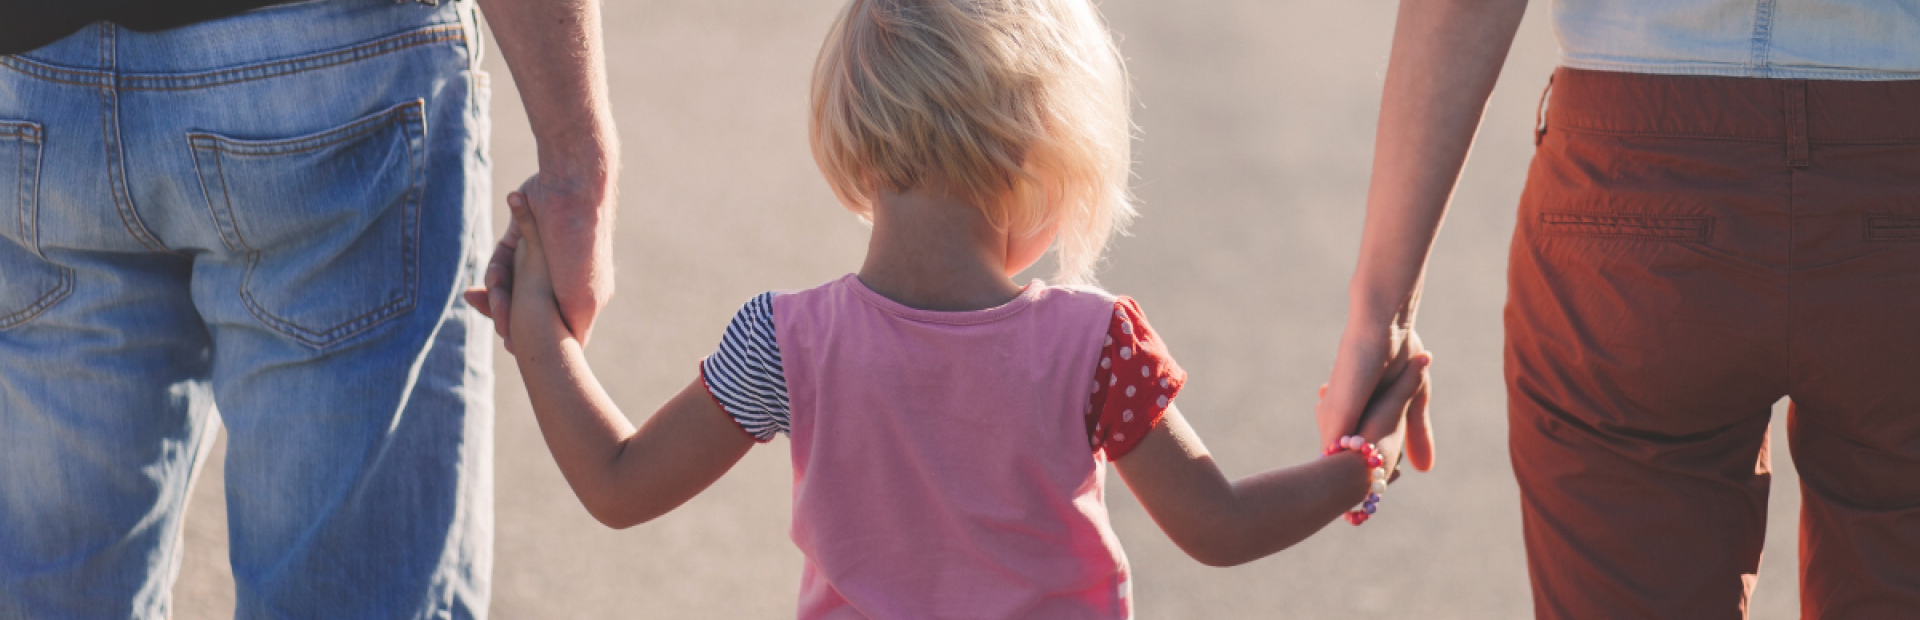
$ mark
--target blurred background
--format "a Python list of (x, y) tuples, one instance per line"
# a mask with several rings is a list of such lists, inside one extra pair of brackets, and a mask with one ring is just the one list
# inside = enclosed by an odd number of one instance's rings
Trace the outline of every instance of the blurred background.
[[(1118, 39), (1135, 85), (1136, 189), (1143, 218), (1115, 244), (1098, 277), (1109, 290), (1137, 298), (1191, 377), (1180, 406), (1231, 476), (1302, 462), (1318, 455), (1312, 409), (1344, 321), (1346, 286), (1358, 247), (1376, 114), (1396, 6), (1391, 2), (1104, 0), (1101, 9)], [(805, 289), (858, 268), (866, 229), (839, 207), (809, 158), (805, 128), (808, 70), (840, 0), (620, 0), (604, 5), (613, 101), (626, 156), (618, 234), (619, 291), (598, 326), (588, 357), (613, 396), (637, 422), (688, 381), (740, 304), (765, 289)], [(1530, 151), (1535, 109), (1556, 55), (1543, 2), (1536, 2), (1523, 25), (1433, 257), (1418, 329), (1436, 356), (1433, 410), (1440, 450), (1437, 470), (1396, 483), (1379, 516), (1360, 529), (1338, 522), (1295, 548), (1239, 568), (1210, 569), (1186, 557), (1159, 532), (1115, 476), (1109, 485), (1112, 517), (1133, 566), (1140, 618), (1525, 618), (1531, 614), (1517, 496), (1506, 451), (1501, 327), (1506, 249)], [(497, 351), (495, 618), (791, 618), (801, 559), (787, 537), (791, 474), (786, 439), (759, 447), (709, 491), (662, 519), (624, 531), (610, 531), (591, 519), (569, 491), (544, 447), (510, 357)], [(193, 491), (175, 617), (186, 620), (231, 617), (220, 450)], [(1797, 483), (1783, 436), (1777, 436), (1772, 519), (1752, 617), (1794, 618)], [(496, 49), (491, 51), (495, 204), (534, 170), (533, 142), (510, 76)]]

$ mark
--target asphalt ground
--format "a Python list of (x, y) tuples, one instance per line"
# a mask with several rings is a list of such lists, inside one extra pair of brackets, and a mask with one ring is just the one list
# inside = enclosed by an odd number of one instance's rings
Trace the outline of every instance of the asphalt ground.
[[(1394, 2), (1106, 0), (1100, 7), (1118, 37), (1136, 88), (1136, 189), (1143, 218), (1115, 244), (1098, 277), (1108, 289), (1137, 299), (1191, 376), (1180, 405), (1230, 476), (1298, 463), (1318, 455), (1311, 410), (1344, 321), (1346, 283), (1357, 251), (1376, 115), (1395, 11)], [(739, 304), (765, 290), (809, 287), (858, 268), (866, 229), (840, 208), (811, 163), (804, 129), (808, 69), (839, 1), (612, 1), (605, 6), (611, 86), (626, 159), (617, 242), (620, 290), (601, 320), (588, 356), (611, 394), (637, 422), (689, 380)], [(1159, 532), (1115, 477), (1109, 496), (1114, 522), (1133, 566), (1139, 618), (1525, 618), (1531, 613), (1517, 497), (1506, 449), (1500, 337), (1506, 250), (1529, 156), (1536, 105), (1555, 58), (1544, 3), (1534, 3), (1511, 55), (1433, 258), (1418, 329), (1436, 355), (1434, 406), (1440, 451), (1437, 470), (1395, 483), (1379, 516), (1360, 529), (1339, 522), (1292, 549), (1238, 568), (1210, 569), (1186, 557)], [(539, 435), (511, 359), (498, 351), (494, 618), (780, 618), (792, 616), (801, 558), (787, 538), (791, 472), (784, 438), (755, 449), (717, 485), (668, 516), (625, 531), (611, 531), (591, 520), (564, 484)], [(230, 617), (233, 590), (226, 565), (220, 451), (192, 493), (175, 617), (190, 619)], [(1797, 479), (1776, 423), (1772, 517), (1752, 618), (1797, 616), (1794, 568)], [(494, 191), (497, 198), (534, 170), (533, 142), (504, 63), (492, 52)]]

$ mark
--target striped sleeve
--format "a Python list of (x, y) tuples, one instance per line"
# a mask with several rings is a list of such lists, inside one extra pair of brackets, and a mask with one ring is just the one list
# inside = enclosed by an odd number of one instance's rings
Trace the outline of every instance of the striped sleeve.
[(744, 305), (728, 326), (717, 350), (701, 362), (701, 374), (707, 390), (742, 430), (759, 442), (771, 441), (775, 435), (789, 430), (789, 402), (780, 353), (776, 339), (772, 308), (773, 292), (767, 292), (755, 297)]

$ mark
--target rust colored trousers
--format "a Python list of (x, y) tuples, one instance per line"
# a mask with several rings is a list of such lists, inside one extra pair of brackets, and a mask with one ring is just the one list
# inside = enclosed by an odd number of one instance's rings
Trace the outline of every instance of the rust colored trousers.
[(1770, 476), (1767, 435), (1771, 406), (1785, 395), (1794, 403), (1787, 422), (1792, 456), (1801, 478), (1799, 581), (1805, 618), (1920, 618), (1920, 81), (1854, 82), (1646, 75), (1561, 69), (1555, 73), (1513, 240), (1505, 321), (1511, 455), (1522, 498), (1524, 533), (1538, 618), (1742, 618), (1760, 565)]

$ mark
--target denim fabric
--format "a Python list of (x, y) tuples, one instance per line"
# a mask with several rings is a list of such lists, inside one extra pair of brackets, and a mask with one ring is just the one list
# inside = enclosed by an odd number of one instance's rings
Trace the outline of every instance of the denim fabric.
[(238, 618), (484, 618), (488, 598), (492, 531), (492, 385), (489, 331), (457, 292), (471, 282), (488, 239), (485, 76), (478, 71), (476, 16), (469, 2), (436, 6), (387, 0), (339, 0), (278, 6), (175, 30), (142, 34), (101, 22), (34, 52), (0, 58), (0, 618), (165, 618), (178, 561), (184, 501), (220, 423), (228, 430), (226, 492)]
[(1636, 73), (1834, 80), (1920, 80), (1920, 4), (1910, 0), (1553, 0), (1553, 26), (1561, 47), (1561, 64), (1570, 68)]

